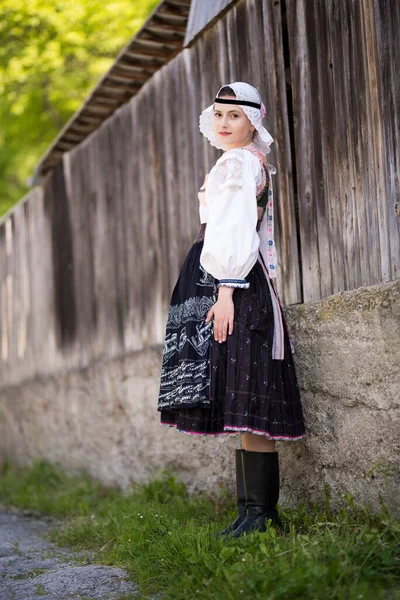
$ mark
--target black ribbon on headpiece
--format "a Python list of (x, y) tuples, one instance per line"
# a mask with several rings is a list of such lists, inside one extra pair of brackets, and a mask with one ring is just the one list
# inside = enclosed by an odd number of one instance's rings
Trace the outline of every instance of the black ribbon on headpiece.
[(232, 99), (227, 99), (215, 98), (214, 102), (219, 103), (231, 104), (244, 105), (254, 107), (259, 109), (261, 108), (261, 104), (249, 101)]

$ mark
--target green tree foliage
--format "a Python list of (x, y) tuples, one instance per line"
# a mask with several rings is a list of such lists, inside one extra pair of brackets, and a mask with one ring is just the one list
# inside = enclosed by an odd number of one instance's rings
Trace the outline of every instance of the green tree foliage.
[(118, 54), (142, 24), (157, 4), (159, 0), (112, 0), (108, 3), (101, 0), (1, 0), (0, 7), (0, 216), (4, 213), (28, 191), (27, 180), (33, 173), (35, 165), (65, 123), (80, 106), (89, 92), (112, 64)]

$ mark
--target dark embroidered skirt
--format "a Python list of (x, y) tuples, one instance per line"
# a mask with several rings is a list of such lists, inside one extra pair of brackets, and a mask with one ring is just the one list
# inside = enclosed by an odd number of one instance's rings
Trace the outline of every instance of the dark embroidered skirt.
[(236, 288), (233, 293), (234, 311), (234, 325), (233, 332), (224, 343), (215, 342), (213, 335), (213, 321), (206, 324), (205, 319), (211, 307), (217, 300), (217, 280), (205, 271), (200, 264), (205, 226), (203, 225), (197, 238), (189, 251), (172, 294), (166, 331), (162, 365), (158, 409), (161, 413), (161, 423), (191, 434), (218, 435), (241, 432), (257, 433), (275, 440), (295, 440), (304, 437), (305, 431), (301, 402), (291, 350), (285, 323), (285, 358), (281, 361), (272, 359), (272, 346), (274, 326), (273, 312), (269, 288), (261, 265), (258, 260), (245, 279), (251, 284), (248, 289)]

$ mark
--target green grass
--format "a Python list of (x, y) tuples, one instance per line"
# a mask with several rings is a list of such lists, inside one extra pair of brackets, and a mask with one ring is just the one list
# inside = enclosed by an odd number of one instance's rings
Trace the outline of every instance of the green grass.
[(211, 496), (197, 494), (189, 497), (183, 485), (165, 473), (147, 485), (135, 485), (126, 493), (100, 485), (82, 471), (73, 476), (65, 473), (59, 465), (37, 461), (31, 468), (17, 469), (9, 463), (5, 464), (0, 479), (0, 500), (3, 504), (32, 509), (63, 518), (63, 526), (55, 529), (52, 538), (60, 545), (91, 549), (96, 562), (125, 567), (139, 587), (143, 598), (159, 593), (160, 598), (180, 600), (201, 599), (326, 600), (400, 600), (400, 525), (383, 506), (377, 515), (354, 505), (351, 498), (347, 496), (347, 508), (336, 513), (330, 509), (328, 495), (322, 504), (313, 508), (281, 509), (281, 515), (286, 524), (286, 533), (281, 535), (272, 526), (264, 533), (256, 533), (237, 540), (219, 540), (214, 534), (234, 518), (234, 500), (225, 492)]

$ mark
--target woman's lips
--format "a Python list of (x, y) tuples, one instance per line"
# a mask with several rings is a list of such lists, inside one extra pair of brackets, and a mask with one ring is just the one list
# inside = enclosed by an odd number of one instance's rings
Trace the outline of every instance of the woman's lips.
[(230, 135), (230, 132), (218, 132), (220, 136), (221, 135), (223, 136)]

